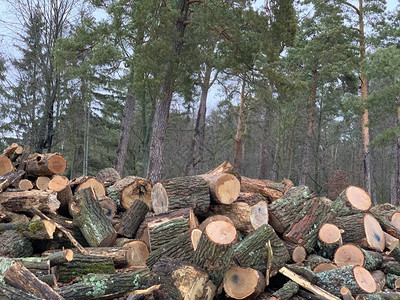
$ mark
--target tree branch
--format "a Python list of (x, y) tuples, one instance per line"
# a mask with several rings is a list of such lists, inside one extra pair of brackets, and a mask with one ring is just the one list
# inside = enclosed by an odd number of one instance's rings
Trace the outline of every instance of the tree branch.
[(341, 3), (346, 5), (350, 7), (355, 10), (358, 15), (360, 15), (360, 10), (354, 5), (346, 1), (340, 1)]

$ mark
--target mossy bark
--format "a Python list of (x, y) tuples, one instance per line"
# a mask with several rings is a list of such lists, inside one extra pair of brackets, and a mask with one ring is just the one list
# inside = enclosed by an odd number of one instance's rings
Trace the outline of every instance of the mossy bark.
[(396, 261), (386, 261), (388, 262), (383, 262), (381, 266), (381, 270), (386, 274), (390, 273), (392, 274), (399, 275), (400, 277), (400, 263)]
[(11, 286), (0, 280), (0, 293), (1, 299), (14, 300), (39, 300), (43, 299), (35, 296), (29, 293), (24, 292), (18, 289)]
[(168, 243), (175, 237), (180, 234), (187, 232), (190, 228), (188, 219), (184, 217), (180, 217), (175, 219), (167, 220), (163, 222), (152, 224), (148, 224), (148, 229), (150, 245), (150, 250), (152, 251), (156, 250), (164, 245)]
[(392, 274), (388, 273), (390, 274), (386, 274), (386, 286), (391, 289), (396, 290), (399, 288), (398, 283), (396, 287), (396, 281), (400, 279), (400, 276), (398, 275)]
[(313, 270), (319, 265), (322, 263), (329, 263), (333, 262), (331, 260), (321, 256), (314, 254), (312, 254), (307, 257), (304, 263), (305, 266), (311, 270)]
[(16, 230), (21, 233), (26, 237), (30, 239), (44, 240), (45, 239), (53, 239), (53, 234), (55, 230), (55, 226), (50, 223), (49, 221), (45, 220), (37, 220), (27, 223), (0, 223), (0, 231), (12, 230)]
[(342, 234), (341, 234), (343, 243), (347, 243), (356, 242), (361, 240), (365, 238), (364, 219), (365, 213), (357, 213), (359, 214), (347, 215), (349, 216), (336, 217), (330, 222), (338, 227), (338, 228), (343, 230)]
[(282, 288), (273, 293), (273, 296), (279, 299), (285, 300), (288, 299), (292, 299), (292, 295), (293, 297), (297, 293), (299, 289), (299, 285), (296, 283), (292, 281), (288, 281), (288, 282), (284, 284)]
[(31, 241), (19, 232), (15, 230), (8, 230), (0, 235), (0, 251), (1, 255), (9, 255), (13, 257), (22, 257), (31, 256), (33, 253), (33, 249)]
[(129, 238), (133, 238), (138, 230), (146, 215), (149, 211), (148, 205), (139, 199), (136, 199), (131, 206), (122, 216), (120, 224), (119, 234)]
[(361, 250), (363, 253), (365, 258), (364, 263), (364, 268), (368, 270), (369, 271), (373, 271), (379, 269), (381, 266), (383, 261), (383, 257), (381, 253), (373, 251), (370, 251), (362, 249)]
[(347, 198), (346, 191), (347, 193), (347, 189), (341, 192), (341, 193), (336, 200), (332, 202), (331, 210), (334, 215), (338, 217), (350, 215), (360, 213), (364, 213), (367, 211), (363, 210), (365, 211), (360, 210), (353, 206)]

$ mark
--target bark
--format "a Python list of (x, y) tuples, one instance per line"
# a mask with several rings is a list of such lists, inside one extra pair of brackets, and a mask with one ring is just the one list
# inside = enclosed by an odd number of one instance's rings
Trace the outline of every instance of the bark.
[[(396, 146), (397, 156), (397, 162), (396, 181), (396, 205), (400, 205), (400, 135), (398, 136), (397, 137), (397, 142)], [(398, 97), (397, 120), (397, 125), (400, 126), (400, 94)]]
[(23, 170), (20, 170), (16, 172), (11, 172), (7, 173), (2, 176), (0, 176), (0, 193), (7, 189), (7, 188), (15, 182), (21, 179), (22, 177), (25, 173)]
[(133, 203), (131, 207), (122, 216), (120, 224), (119, 233), (120, 234), (126, 237), (133, 238), (140, 226), (149, 210), (149, 208), (146, 203), (137, 198)]
[(41, 211), (46, 212), (54, 212), (60, 207), (60, 202), (56, 198), (56, 194), (52, 192), (46, 191), (33, 190), (31, 191), (21, 191), (11, 192), (7, 191), (0, 194), (0, 203), (7, 209), (14, 212), (30, 212), (31, 207), (34, 207)]
[(162, 84), (159, 98), (156, 103), (150, 147), (147, 175), (146, 177), (153, 183), (161, 179), (162, 177), (162, 171), (164, 144), (165, 137), (169, 115), (169, 111), (173, 92), (176, 75), (174, 69), (178, 67), (179, 58), (183, 45), (183, 39), (189, 13), (190, 0), (179, 1), (179, 8), (180, 14), (176, 23), (176, 29), (179, 36), (174, 42), (173, 48), (174, 48), (173, 58), (170, 62), (166, 64), (166, 70)]
[(33, 248), (30, 240), (24, 236), (19, 232), (15, 230), (8, 230), (0, 235), (0, 255), (10, 255), (13, 257), (20, 257), (31, 256), (33, 253)]
[(133, 124), (133, 120), (135, 108), (135, 98), (131, 89), (129, 87), (127, 92), (121, 125), (120, 140), (118, 146), (116, 159), (114, 167), (117, 172), (122, 176), (123, 171), (129, 142), (131, 133), (131, 129)]
[(234, 152), (233, 157), (234, 164), (233, 164), (236, 170), (241, 171), (242, 161), (242, 136), (243, 118), (244, 110), (245, 92), (246, 78), (246, 74), (243, 74), (242, 84), (241, 89), (240, 102), (238, 114), (238, 122), (236, 135), (235, 140)]

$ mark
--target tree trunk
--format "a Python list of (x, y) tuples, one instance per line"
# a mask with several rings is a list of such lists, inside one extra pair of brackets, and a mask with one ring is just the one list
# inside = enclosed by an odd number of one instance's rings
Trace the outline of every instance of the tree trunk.
[(241, 91), (240, 102), (238, 116), (238, 122), (236, 135), (235, 140), (234, 155), (233, 159), (234, 163), (234, 166), (236, 170), (241, 171), (242, 157), (241, 153), (242, 147), (242, 140), (241, 136), (243, 124), (243, 114), (244, 108), (245, 92), (246, 78), (246, 74), (243, 74), (243, 78), (242, 82)]
[(117, 172), (122, 176), (123, 171), (127, 152), (133, 122), (133, 118), (135, 109), (135, 98), (133, 95), (132, 90), (128, 87), (123, 115), (123, 118), (121, 124), (120, 140), (118, 146), (116, 159), (114, 167)]
[(174, 49), (173, 58), (170, 62), (166, 64), (166, 70), (161, 88), (160, 96), (156, 103), (155, 112), (153, 123), (152, 136), (150, 146), (147, 174), (147, 178), (153, 183), (161, 179), (162, 177), (163, 151), (164, 143), (169, 115), (169, 111), (173, 93), (176, 75), (175, 74), (174, 69), (178, 67), (179, 58), (183, 45), (183, 39), (188, 17), (190, 0), (185, 0), (183, 1), (179, 1), (180, 16), (176, 22), (176, 29), (179, 36), (174, 42)]
[(317, 93), (317, 70), (313, 70), (312, 75), (313, 79), (311, 89), (311, 96), (309, 105), (308, 110), (308, 118), (307, 139), (305, 145), (304, 150), (301, 169), (301, 173), (299, 181), (299, 185), (305, 185), (309, 167), (310, 163), (310, 153), (312, 141), (313, 133), (313, 126), (315, 115), (315, 108)]
[[(398, 205), (400, 204), (400, 136), (397, 136), (397, 148), (396, 146), (397, 154), (397, 163), (396, 182), (396, 203), (393, 204)], [(398, 112), (397, 119), (397, 125), (400, 126), (400, 94), (398, 97), (398, 105), (397, 114)]]

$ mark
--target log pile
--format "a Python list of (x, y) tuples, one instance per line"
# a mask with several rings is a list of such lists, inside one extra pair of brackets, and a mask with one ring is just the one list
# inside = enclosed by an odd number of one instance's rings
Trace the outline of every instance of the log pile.
[(279, 183), (240, 176), (229, 163), (225, 162), (207, 174), (174, 178), (152, 184), (144, 178), (129, 176), (123, 178), (112, 168), (101, 170), (98, 175), (69, 179), (62, 175), (67, 166), (65, 158), (59, 153), (30, 154), (28, 150), (13, 143), (0, 157), (0, 298), (11, 299), (272, 299), (400, 299), (400, 217), (400, 208), (387, 204), (372, 206), (370, 196), (360, 188), (349, 185), (337, 199), (318, 198), (305, 186), (295, 187), (288, 179)]

